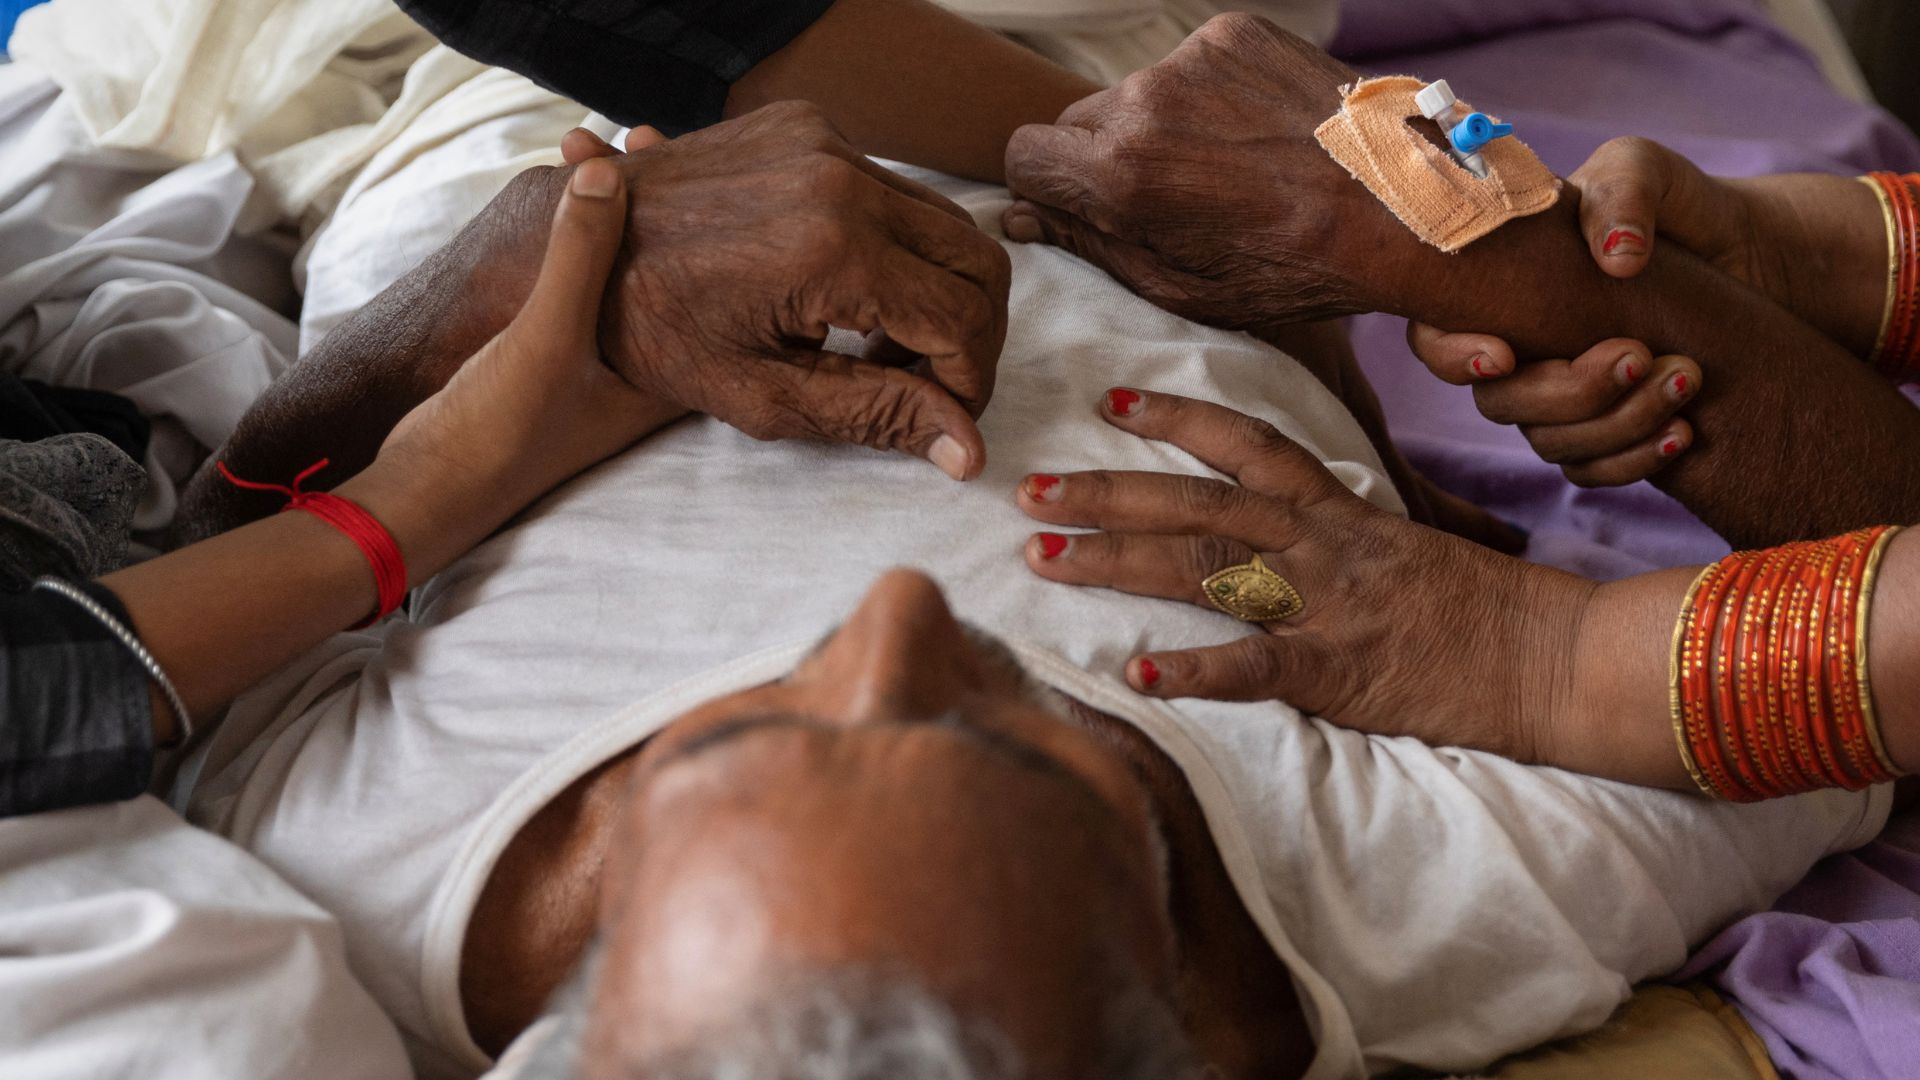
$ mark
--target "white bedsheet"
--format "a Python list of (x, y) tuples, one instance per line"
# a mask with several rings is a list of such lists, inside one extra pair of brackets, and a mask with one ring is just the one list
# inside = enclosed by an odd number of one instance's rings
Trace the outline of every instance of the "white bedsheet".
[(237, 224), (256, 181), (229, 151), (178, 167), (149, 155), (94, 147), (67, 97), (45, 76), (26, 66), (0, 66), (0, 370), (53, 383), (111, 391), (129, 397), (156, 425), (146, 461), (150, 485), (134, 524), (139, 529), (160, 529), (173, 518), (177, 489), (208, 449), (223, 443), (242, 414), (293, 359), (296, 340), (288, 265), (288, 244), (275, 238), (239, 236)]
[(12, 1080), (399, 1080), (412, 1075), (393, 1026), (346, 970), (337, 923), (250, 856), (184, 821), (153, 798), (0, 821), (0, 1075)]

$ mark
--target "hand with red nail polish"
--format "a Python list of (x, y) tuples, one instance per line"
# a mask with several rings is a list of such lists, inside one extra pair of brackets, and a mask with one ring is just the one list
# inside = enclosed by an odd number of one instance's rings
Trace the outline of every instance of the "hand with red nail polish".
[(1185, 602), (1214, 610), (1201, 586), (1210, 576), (1258, 557), (1300, 591), (1304, 612), (1222, 646), (1136, 655), (1123, 672), (1133, 689), (1153, 697), (1282, 700), (1343, 725), (1450, 745), (1475, 745), (1527, 760), (1538, 751), (1531, 722), (1555, 716), (1556, 671), (1570, 658), (1589, 584), (1568, 575), (1528, 564), (1380, 510), (1353, 494), (1310, 454), (1268, 424), (1220, 405), (1157, 392), (1140, 392), (1130, 415), (1102, 410), (1109, 423), (1139, 437), (1167, 442), (1233, 479), (1100, 471), (1063, 475), (1044, 502), (1023, 486), (1020, 504), (1025, 513), (1050, 526), (1099, 531), (1038, 533), (1028, 542), (1027, 563), (1032, 572), (1051, 581)]
[(1503, 343), (1477, 335), (1448, 335), (1417, 325), (1410, 327), (1409, 344), (1428, 367), (1447, 381), (1475, 386), (1476, 403), (1484, 416), (1497, 423), (1519, 426), (1542, 459), (1560, 466), (1571, 481), (1585, 487), (1618, 487), (1647, 479), (1668, 466), (1691, 441), (1692, 429), (1678, 414), (1699, 395), (1702, 377), (1699, 365), (1688, 357), (1654, 357), (1643, 343), (1622, 339), (1604, 342), (1576, 359), (1537, 361), (1503, 372), (1498, 379), (1473, 378), (1473, 361), (1461, 372), (1460, 353), (1470, 350), (1482, 366), (1488, 354), (1497, 354), (1506, 365), (1513, 359)]
[[(1711, 177), (1676, 152), (1644, 139), (1623, 137), (1605, 145), (1567, 181), (1580, 195), (1581, 225), (1596, 264), (1613, 278), (1634, 278), (1646, 271), (1662, 242), (1683, 247), (1807, 321), (1860, 357), (1877, 341), (1884, 297), (1885, 238), (1872, 193), (1849, 177), (1794, 175), (1732, 181)], [(1418, 327), (1414, 335), (1426, 344), (1421, 357), (1444, 379), (1462, 385), (1475, 381), (1464, 359), (1484, 353), (1493, 357), (1501, 375), (1512, 369), (1512, 352), (1504, 342), (1478, 334), (1447, 334), (1430, 327)]]

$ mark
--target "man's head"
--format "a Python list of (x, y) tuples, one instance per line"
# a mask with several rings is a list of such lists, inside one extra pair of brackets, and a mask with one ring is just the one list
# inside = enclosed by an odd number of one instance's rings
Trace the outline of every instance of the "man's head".
[[(1167, 1013), (1175, 945), (1167, 908), (1164, 856), (1148, 796), (1123, 759), (1061, 716), (1061, 703), (1028, 678), (1008, 651), (957, 623), (934, 584), (923, 575), (897, 571), (881, 578), (857, 611), (786, 679), (714, 701), (678, 720), (643, 749), (616, 843), (603, 875), (600, 957), (592, 978), (581, 1075), (597, 1080), (635, 1076), (744, 1045), (746, 1032), (800, 1027), (822, 1036), (873, 1028), (874, 1038), (974, 1054), (978, 1069), (927, 1076), (1115, 1076), (1109, 1051), (1152, 1030), (1161, 1050), (1179, 1034)], [(818, 1025), (838, 1009), (841, 1027)]]

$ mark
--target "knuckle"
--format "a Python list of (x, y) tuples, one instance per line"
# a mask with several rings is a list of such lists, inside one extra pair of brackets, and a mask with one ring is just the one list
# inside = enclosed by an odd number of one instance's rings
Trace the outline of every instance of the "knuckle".
[(1216, 481), (1190, 477), (1176, 487), (1176, 502), (1179, 509), (1186, 515), (1198, 520), (1213, 522), (1223, 519), (1235, 509), (1238, 499), (1238, 490)]
[(1246, 562), (1251, 557), (1244, 546), (1216, 535), (1204, 534), (1187, 538), (1185, 556), (1187, 563), (1187, 572), (1197, 587), (1201, 581), (1228, 567)]
[(811, 156), (805, 168), (804, 176), (809, 189), (831, 201), (837, 202), (849, 199), (862, 191), (868, 178), (853, 164), (834, 154), (819, 153)]
[(1280, 674), (1277, 658), (1272, 650), (1251, 645), (1230, 651), (1224, 658), (1227, 675), (1235, 684), (1250, 688), (1264, 687), (1276, 682)]
[(1236, 444), (1255, 451), (1269, 451), (1281, 444), (1282, 436), (1278, 429), (1267, 420), (1244, 414), (1237, 414), (1232, 423), (1231, 437)]

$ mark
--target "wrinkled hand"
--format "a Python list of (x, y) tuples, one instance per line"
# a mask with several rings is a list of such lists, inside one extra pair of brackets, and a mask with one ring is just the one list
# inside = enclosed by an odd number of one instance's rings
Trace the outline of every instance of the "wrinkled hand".
[(1340, 87), (1357, 79), (1353, 71), (1305, 41), (1256, 16), (1230, 13), (1209, 21), (1163, 62), (1069, 108), (1055, 124), (1022, 127), (1008, 145), (1007, 174), (1017, 200), (1004, 217), (1007, 234), (1015, 240), (1052, 242), (1089, 259), (1159, 306), (1211, 325), (1250, 329), (1375, 309), (1378, 304), (1368, 266), (1378, 273), (1381, 252), (1418, 243), (1318, 145), (1313, 132), (1340, 108)]
[[(996, 366), (1005, 337), (1011, 265), (1003, 249), (948, 200), (863, 158), (809, 105), (787, 102), (670, 142), (642, 128), (628, 154), (615, 157), (633, 193), (625, 237), (602, 322), (602, 341), (613, 368), (643, 391), (722, 420), (759, 439), (816, 438), (898, 450), (928, 458), (957, 480), (979, 475), (987, 453), (975, 420), (991, 398)], [(822, 350), (830, 327), (871, 334), (870, 356), (858, 357)], [(600, 152), (578, 134), (569, 136), (568, 158), (581, 161)]]
[(1162, 698), (1280, 699), (1346, 727), (1498, 752), (1525, 762), (1538, 759), (1544, 726), (1557, 709), (1591, 585), (1561, 572), (1524, 563), (1379, 510), (1341, 485), (1320, 463), (1269, 425), (1221, 406), (1170, 395), (1124, 390), (1110, 393), (1102, 412), (1109, 423), (1141, 437), (1169, 442), (1235, 480), (1107, 471), (1027, 477), (1017, 498), (1025, 513), (1050, 525), (1101, 530), (1070, 536), (1040, 533), (1027, 546), (1027, 563), (1042, 578), (1206, 606), (1201, 581), (1256, 554), (1297, 588), (1307, 604), (1303, 614), (1225, 646), (1136, 656), (1126, 676), (1138, 691)]
[(1455, 385), (1471, 385), (1481, 414), (1495, 423), (1518, 426), (1536, 453), (1546, 462), (1560, 466), (1569, 480), (1582, 487), (1623, 486), (1653, 477), (1694, 445), (1694, 427), (1679, 413), (1700, 395), (1704, 377), (1697, 362), (1682, 356), (1654, 357), (1645, 344), (1621, 338), (1604, 342), (1573, 360), (1547, 360), (1517, 364), (1506, 343), (1483, 334), (1448, 334), (1420, 324), (1409, 325), (1409, 345), (1435, 375)]
[(537, 282), (512, 322), (458, 369), (446, 385), (403, 417), (384, 442), (378, 457), (386, 463), (403, 462), (413, 471), (484, 477), (500, 487), (491, 494), (508, 505), (520, 505), (681, 416), (686, 410), (636, 389), (602, 362), (598, 333), (601, 303), (619, 249), (628, 206), (627, 185), (618, 167), (597, 161), (575, 172), (555, 211)]

